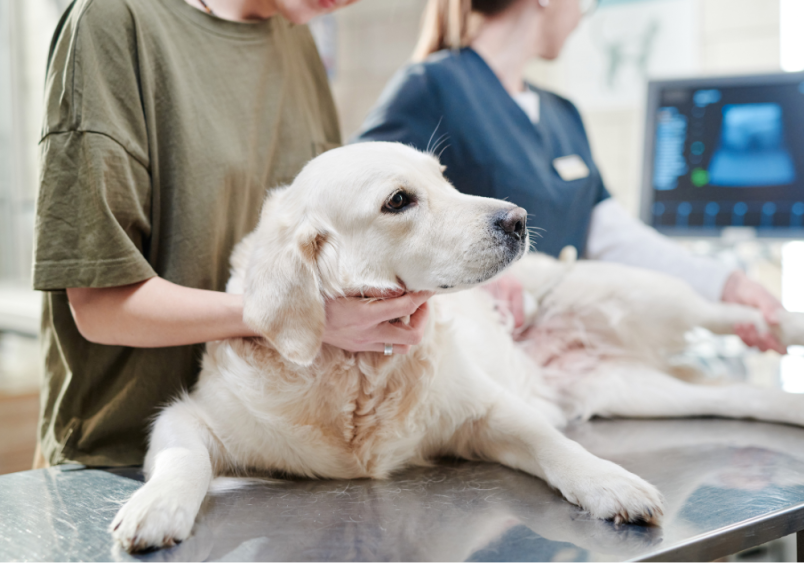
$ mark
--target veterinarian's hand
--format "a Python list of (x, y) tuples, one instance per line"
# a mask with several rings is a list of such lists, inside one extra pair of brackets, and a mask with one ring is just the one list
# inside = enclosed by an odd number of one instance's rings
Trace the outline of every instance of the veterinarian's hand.
[[(325, 343), (353, 352), (383, 352), (385, 343), (393, 344), (394, 354), (406, 354), (412, 346), (418, 344), (422, 339), (428, 315), (428, 307), (426, 301), (434, 294), (430, 292), (418, 292), (390, 298), (371, 301), (358, 297), (345, 297), (328, 300), (326, 304), (327, 323), (323, 339)], [(388, 322), (410, 316), (409, 324), (401, 322)]]
[(482, 286), (483, 289), (490, 293), (495, 300), (503, 315), (509, 314), (513, 317), (515, 330), (522, 327), (525, 321), (523, 294), (523, 286), (519, 280), (512, 274), (506, 274), (495, 280)]
[[(735, 271), (727, 280), (723, 290), (722, 301), (730, 303), (740, 304), (760, 309), (768, 325), (778, 325), (779, 321), (778, 314), (779, 310), (783, 308), (782, 304), (760, 284), (750, 279), (742, 271)], [(786, 353), (786, 349), (771, 332), (760, 336), (753, 324), (736, 324), (734, 328), (736, 334), (748, 345), (758, 347), (761, 351), (774, 350), (782, 354)]]

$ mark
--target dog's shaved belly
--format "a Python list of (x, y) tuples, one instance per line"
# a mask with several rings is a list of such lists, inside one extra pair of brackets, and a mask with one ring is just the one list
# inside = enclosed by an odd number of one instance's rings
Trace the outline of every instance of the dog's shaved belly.
[(188, 399), (198, 404), (206, 425), (220, 447), (216, 466), (234, 469), (272, 470), (323, 478), (383, 478), (403, 466), (426, 463), (417, 446), (428, 428), (427, 411), (421, 400), (433, 372), (424, 350), (417, 350), (408, 356), (389, 359), (377, 354), (352, 354), (326, 346), (313, 368), (302, 369), (283, 360), (276, 351), (259, 339), (239, 339), (209, 345), (200, 383)]

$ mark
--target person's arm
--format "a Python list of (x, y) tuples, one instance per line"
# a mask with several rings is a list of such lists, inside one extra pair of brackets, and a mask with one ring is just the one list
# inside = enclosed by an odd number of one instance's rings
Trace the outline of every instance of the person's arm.
[[(79, 331), (86, 339), (94, 343), (135, 347), (164, 347), (185, 345), (238, 337), (259, 336), (243, 322), (243, 301), (240, 295), (182, 287), (157, 276), (132, 285), (107, 288), (68, 288), (67, 293), (72, 313)], [(324, 342), (352, 351), (383, 351), (385, 343), (394, 344), (394, 353), (405, 353), (421, 340), (428, 311), (425, 302), (432, 294), (418, 293), (376, 301), (347, 297), (327, 301), (327, 325), (324, 336)], [(390, 323), (386, 321), (411, 315), (410, 324)]]
[(623, 207), (611, 197), (600, 202), (594, 208), (591, 217), (585, 257), (590, 259), (615, 262), (659, 271), (686, 280), (699, 294), (712, 301), (720, 301), (726, 282), (735, 270), (713, 260), (694, 256), (685, 248), (629, 215)]
[(154, 277), (142, 282), (123, 286), (104, 288), (68, 288), (67, 293), (71, 310), (79, 332), (89, 341), (100, 344), (136, 347), (160, 347), (177, 346), (235, 337), (253, 336), (257, 335), (242, 322), (242, 296), (179, 286), (159, 277)]

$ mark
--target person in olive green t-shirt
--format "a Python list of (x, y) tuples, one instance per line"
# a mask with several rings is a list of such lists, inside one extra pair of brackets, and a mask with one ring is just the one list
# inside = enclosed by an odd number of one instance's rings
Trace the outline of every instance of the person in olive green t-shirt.
[[(298, 24), (354, 0), (76, 0), (65, 13), (54, 36), (48, 64), (45, 119), (41, 142), (41, 180), (36, 219), (34, 287), (45, 292), (42, 334), (45, 370), (40, 421), (40, 449), (47, 463), (77, 462), (89, 465), (137, 465), (143, 461), (149, 424), (162, 405), (196, 381), (203, 342), (256, 334), (242, 322), (242, 297), (223, 293), (229, 272), (229, 255), (236, 243), (256, 225), (266, 190), (290, 182), (308, 160), (340, 142), (339, 128), (325, 73), (308, 29)], [(346, 298), (328, 301), (325, 342), (353, 351), (381, 351), (385, 342), (402, 354), (421, 339), (428, 295), (414, 294), (372, 303)], [(411, 327), (384, 322), (413, 313)]]

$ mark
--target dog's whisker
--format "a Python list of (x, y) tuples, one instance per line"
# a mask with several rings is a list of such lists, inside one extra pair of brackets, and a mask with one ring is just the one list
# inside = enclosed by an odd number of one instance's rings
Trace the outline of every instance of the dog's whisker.
[(435, 155), (438, 147), (448, 135), (449, 134), (445, 133), (441, 135), (432, 143), (432, 144), (429, 150), (428, 151), (429, 154)]
[(434, 156), (439, 146), (449, 138), (449, 133), (445, 133), (440, 136), (432, 146), (428, 152), (430, 154)]
[(439, 152), (438, 156), (439, 162), (443, 153), (443, 152), (451, 146), (452, 145), (448, 144), (443, 147), (443, 149)]
[(443, 120), (443, 115), (439, 120), (430, 137), (427, 144), (427, 148), (425, 152), (430, 153), (430, 144), (438, 129), (442, 120)]

